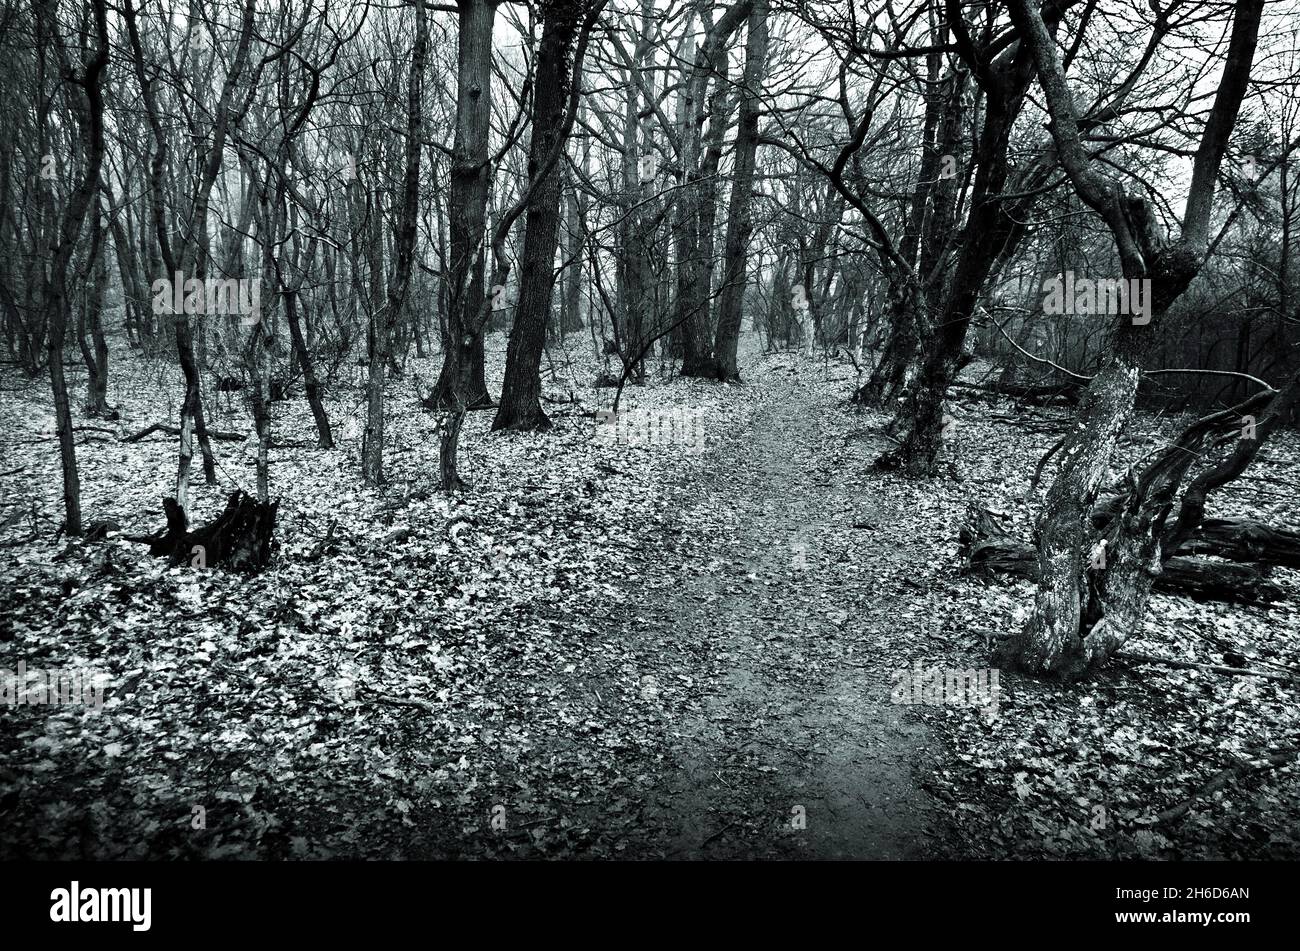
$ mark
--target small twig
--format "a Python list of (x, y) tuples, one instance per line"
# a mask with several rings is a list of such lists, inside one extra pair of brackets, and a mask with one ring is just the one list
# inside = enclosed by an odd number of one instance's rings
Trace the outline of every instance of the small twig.
[(435, 705), (426, 701), (410, 698), (392, 697), (374, 690), (364, 690), (363, 695), (374, 702), (394, 706), (410, 708), (431, 714), (436, 714), (440, 711)]
[(1221, 771), (1186, 800), (1177, 805), (1163, 811), (1157, 817), (1157, 823), (1168, 823), (1181, 817), (1187, 813), (1198, 799), (1222, 789), (1234, 779), (1247, 773), (1285, 765), (1300, 755), (1300, 747), (1282, 751), (1262, 757), (1243, 761)]
[(702, 848), (708, 845), (713, 841), (723, 835), (738, 824), (738, 821), (733, 821), (720, 829), (703, 840), (700, 847)]
[(321, 540), (314, 548), (307, 559), (313, 561), (320, 558), (331, 542), (337, 524), (337, 520), (331, 520), (328, 526), (325, 535)]

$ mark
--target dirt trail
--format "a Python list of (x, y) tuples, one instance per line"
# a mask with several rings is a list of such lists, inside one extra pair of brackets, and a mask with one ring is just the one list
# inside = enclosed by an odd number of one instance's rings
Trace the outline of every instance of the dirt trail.
[[(644, 815), (658, 854), (680, 858), (811, 858), (910, 859), (924, 857), (933, 808), (913, 774), (927, 759), (928, 732), (890, 701), (890, 673), (872, 650), (873, 631), (896, 624), (891, 597), (865, 582), (857, 565), (864, 557), (904, 559), (907, 550), (865, 551), (870, 535), (852, 526), (885, 516), (837, 485), (834, 462), (819, 445), (815, 414), (830, 411), (792, 381), (756, 412), (752, 426), (715, 451), (702, 485), (694, 483), (692, 507), (683, 513), (684, 532), (700, 547), (697, 572), (680, 575), (674, 586), (629, 594), (660, 632), (705, 644), (713, 680), (698, 716), (669, 728), (679, 760), (652, 797)], [(716, 534), (699, 526), (721, 526)]]

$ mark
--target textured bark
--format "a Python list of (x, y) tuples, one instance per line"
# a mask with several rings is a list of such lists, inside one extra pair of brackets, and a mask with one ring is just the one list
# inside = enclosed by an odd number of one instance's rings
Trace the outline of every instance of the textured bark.
[(564, 258), (566, 267), (563, 273), (561, 318), (558, 330), (561, 340), (565, 334), (584, 328), (581, 313), (581, 296), (583, 273), (583, 248), (585, 241), (585, 222), (580, 210), (577, 189), (570, 179), (564, 198), (565, 214), (565, 225)]
[[(645, 64), (653, 49), (654, 0), (640, 0), (639, 22), (623, 102), (622, 129), (620, 208), (615, 269), (617, 311), (612, 326), (615, 346), (621, 359), (627, 361), (629, 353), (640, 352), (651, 318), (654, 290), (650, 257), (654, 250), (654, 212), (652, 198), (658, 172), (652, 128), (643, 113), (652, 110), (654, 74), (646, 75)], [(637, 360), (631, 369), (639, 377), (643, 376), (644, 361)]]
[[(1016, 228), (1018, 210), (1004, 197), (1010, 177), (1008, 155), (1011, 133), (1033, 78), (1033, 57), (1017, 44), (989, 63), (982, 52), (969, 52), (965, 60), (985, 93), (983, 121), (974, 155), (975, 171), (970, 194), (970, 209), (955, 255), (944, 254), (954, 222), (957, 175), (934, 183), (931, 215), (917, 227), (918, 274), (924, 288), (936, 288), (924, 302), (934, 305), (935, 314), (925, 305), (914, 308), (923, 348), (916, 377), (902, 392), (904, 398), (891, 430), (902, 435), (898, 446), (879, 461), (884, 467), (899, 467), (916, 476), (935, 474), (942, 445), (945, 393), (969, 358), (966, 342), (971, 320), (996, 262)], [(961, 155), (964, 82), (959, 74), (948, 79), (938, 148), (954, 158)], [(1061, 12), (1054, 12), (1053, 30)]]
[[(492, 429), (545, 430), (551, 423), (541, 405), (540, 365), (551, 306), (559, 232), (559, 202), (563, 180), (558, 163), (553, 163), (545, 177), (535, 183), (527, 206), (518, 302), (508, 346), (502, 394)], [(550, 0), (542, 7), (543, 30), (537, 57), (528, 174), (533, 181), (552, 150), (564, 147), (565, 113), (571, 85), (581, 79), (572, 75), (572, 52), (581, 21), (581, 0)]]
[(1206, 554), (1236, 561), (1257, 561), (1300, 570), (1300, 531), (1288, 528), (1276, 528), (1257, 521), (1242, 519), (1206, 519), (1192, 531), (1189, 538), (1176, 546), (1178, 554)]
[(109, 40), (104, 1), (95, 0), (92, 9), (97, 48), (78, 74), (69, 63), (59, 31), (55, 2), (41, 0), (35, 6), (39, 43), (49, 43), (58, 58), (62, 74), (76, 87), (69, 96), (84, 152), (84, 172), (69, 196), (62, 220), (53, 231), (50, 262), (41, 300), (48, 329), (47, 354), (60, 448), (65, 517), (63, 528), (68, 535), (82, 534), (80, 491), (70, 405), (63, 363), (63, 352), (69, 315), (68, 278), (72, 256), (92, 199), (97, 192), (105, 148), (102, 82), (109, 59)]
[(746, 286), (749, 241), (753, 230), (753, 192), (758, 138), (758, 123), (761, 106), (761, 86), (765, 75), (768, 49), (768, 0), (753, 0), (747, 28), (746, 61), (742, 80), (733, 175), (733, 184), (724, 249), (723, 283), (720, 295), (714, 351), (719, 379), (738, 379), (737, 354)]
[(290, 289), (285, 291), (284, 295), (287, 320), (289, 325), (292, 344), (303, 371), (306, 396), (314, 418), (318, 436), (318, 447), (322, 449), (332, 449), (334, 444), (328, 415), (323, 403), (321, 385), (317, 376), (313, 359), (301, 329), (301, 323), (298, 311), (298, 291)]
[(104, 229), (98, 213), (92, 217), (92, 235), (89, 256), (88, 293), (78, 313), (78, 342), (87, 371), (87, 394), (85, 408), (87, 415), (100, 418), (115, 419), (117, 415), (107, 404), (107, 389), (109, 366), (109, 353), (103, 329), (102, 315), (108, 280)]
[[(532, 170), (527, 184), (516, 201), (500, 215), (494, 226), (491, 243), (493, 258), (493, 285), (502, 289), (509, 277), (510, 259), (506, 252), (506, 244), (515, 221), (527, 209), (535, 194), (553, 180), (566, 142), (577, 114), (581, 85), (576, 78), (570, 85), (563, 119), (555, 137), (553, 146), (538, 166)], [(443, 491), (454, 492), (464, 487), (457, 471), (457, 445), (467, 405), (460, 390), (456, 390), (457, 400), (441, 437), (440, 464)], [(574, 77), (581, 77), (586, 48), (597, 20), (608, 0), (595, 0), (584, 6), (583, 19), (574, 47), (572, 73)], [(465, 326), (476, 333), (481, 332), (491, 312), (491, 298), (485, 298)]]
[[(917, 182), (912, 193), (899, 253), (908, 264), (915, 262), (918, 276), (930, 274), (938, 264), (938, 247), (953, 226), (955, 178), (941, 179), (945, 157), (959, 154), (964, 74), (954, 70), (941, 82), (942, 57), (936, 52), (927, 56), (927, 83), (943, 92), (927, 95), (922, 134), (922, 153)], [(894, 403), (913, 383), (920, 365), (927, 295), (912, 277), (895, 266), (886, 268), (889, 292), (885, 323), (888, 328), (885, 346), (867, 381), (854, 393), (854, 402), (877, 407), (894, 407)], [(946, 29), (937, 31), (936, 42), (947, 42)]]
[(491, 169), (489, 160), (492, 42), (497, 0), (456, 0), (459, 14), (456, 122), (450, 177), (449, 230), (448, 334), (442, 367), (433, 393), (425, 401), (430, 408), (476, 407), (491, 404), (484, 377), (483, 331), (487, 315), (480, 316), (484, 299), (492, 297), (485, 285), (484, 241)]
[(925, 305), (917, 287), (904, 284), (891, 285), (891, 294), (885, 321), (889, 328), (884, 349), (869, 378), (854, 394), (853, 401), (867, 406), (882, 407), (891, 405), (915, 379), (916, 367), (921, 350), (921, 319), (918, 313)]
[[(715, 377), (719, 374), (713, 351), (714, 334), (709, 323), (713, 237), (717, 199), (717, 178), (730, 100), (725, 44), (750, 15), (752, 0), (736, 0), (709, 29), (684, 80), (684, 123), (680, 156), (685, 185), (676, 195), (676, 253), (678, 269), (676, 322), (682, 327), (683, 362), (681, 372), (684, 376)], [(708, 138), (702, 136), (706, 113), (706, 96), (710, 79), (716, 79), (714, 90), (707, 102)]]
[(260, 502), (241, 491), (237, 491), (228, 496), (226, 508), (215, 520), (191, 531), (187, 529), (187, 518), (174, 498), (164, 498), (163, 504), (167, 527), (152, 536), (135, 539), (149, 542), (152, 556), (168, 558), (173, 565), (188, 565), (195, 568), (221, 567), (241, 571), (253, 571), (266, 567), (272, 559), (274, 548), (274, 531), (278, 502)]
[(1082, 554), (1097, 540), (1091, 513), (1120, 433), (1131, 418), (1141, 369), (1150, 344), (1150, 329), (1199, 272), (1205, 253), (1216, 177), (1249, 80), (1263, 0), (1238, 0), (1223, 72), (1193, 166), (1192, 182), (1179, 239), (1166, 244), (1154, 227), (1154, 216), (1145, 199), (1126, 196), (1121, 184), (1094, 167), (1083, 146), (1073, 101), (1053, 41), (1033, 0), (1011, 0), (1010, 13), (1025, 46), (1031, 51), (1052, 122), (1050, 128), (1063, 167), (1080, 198), (1108, 225), (1118, 250), (1123, 278), (1151, 280), (1149, 322), (1135, 326), (1128, 315), (1120, 315), (1113, 325), (1104, 364), (1090, 385), (1062, 451), (1063, 462), (1036, 523), (1039, 583), (1033, 611), (1024, 629), (1000, 646), (1001, 658), (1028, 671), (1072, 680), (1101, 664), (1138, 629), (1161, 558), (1158, 529), (1178, 481), (1172, 478), (1158, 496), (1146, 495), (1138, 485), (1129, 487), (1118, 515), (1108, 528), (1107, 568), (1091, 573)]
[[(1284, 599), (1285, 593), (1255, 565), (1230, 561), (1213, 561), (1201, 555), (1229, 557), (1242, 552), (1238, 537), (1234, 532), (1223, 544), (1209, 542), (1194, 546), (1185, 546), (1178, 555), (1168, 559), (1153, 577), (1154, 589), (1187, 595), (1200, 600), (1242, 603), (1269, 603)], [(965, 570), (1002, 574), (1031, 579), (1038, 578), (1038, 562), (1034, 546), (1015, 538), (988, 511), (978, 510), (970, 515), (960, 534), (960, 552)]]

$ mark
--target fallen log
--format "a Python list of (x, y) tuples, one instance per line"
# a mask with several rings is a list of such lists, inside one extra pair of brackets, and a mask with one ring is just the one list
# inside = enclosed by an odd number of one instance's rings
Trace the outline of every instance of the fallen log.
[[(1220, 561), (1194, 555), (1186, 556), (1179, 554), (1166, 561), (1162, 572), (1155, 580), (1154, 589), (1187, 595), (1198, 600), (1257, 604), (1282, 600), (1286, 594), (1256, 566), (1229, 560)], [(1038, 573), (1036, 550), (1009, 533), (995, 514), (986, 509), (975, 508), (961, 529), (959, 550), (965, 571), (1007, 574), (1035, 580)]]
[(187, 518), (174, 497), (163, 498), (163, 505), (168, 527), (150, 536), (131, 536), (129, 540), (148, 543), (153, 557), (167, 557), (173, 565), (189, 564), (193, 567), (202, 568), (218, 566), (239, 571), (254, 571), (265, 567), (271, 562), (274, 530), (278, 502), (263, 503), (239, 490), (229, 496), (225, 510), (211, 522), (192, 530), (187, 530)]
[[(180, 427), (162, 423), (155, 423), (130, 436), (124, 437), (123, 441), (130, 442), (136, 442), (156, 432), (161, 432), (174, 437), (179, 437), (181, 433)], [(207, 435), (211, 440), (242, 441), (248, 437), (243, 434), (207, 430)]]
[(953, 383), (952, 388), (990, 394), (994, 396), (1010, 397), (1017, 401), (1025, 404), (1038, 406), (1058, 403), (1073, 406), (1079, 403), (1083, 390), (1081, 381), (1070, 379), (1059, 383), (1033, 384), (1010, 382), (978, 383)]
[(1261, 522), (1244, 519), (1205, 519), (1187, 542), (1178, 548), (1178, 555), (1206, 554), (1243, 562), (1254, 561), (1300, 569), (1300, 532), (1287, 528), (1274, 528)]

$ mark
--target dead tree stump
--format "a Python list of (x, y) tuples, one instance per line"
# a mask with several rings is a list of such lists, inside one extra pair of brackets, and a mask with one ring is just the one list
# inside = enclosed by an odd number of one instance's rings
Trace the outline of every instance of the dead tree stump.
[(185, 513), (174, 497), (163, 498), (163, 505), (168, 527), (149, 538), (150, 552), (154, 557), (167, 557), (174, 566), (187, 563), (195, 567), (221, 567), (238, 571), (255, 571), (266, 567), (272, 559), (274, 529), (278, 502), (263, 503), (239, 489), (229, 496), (225, 510), (214, 520), (193, 530), (187, 530)]

